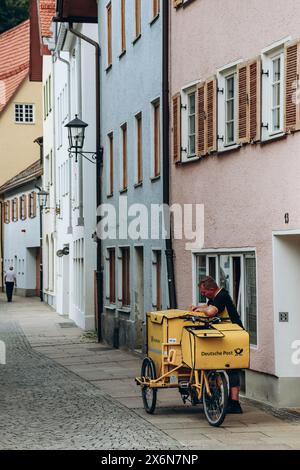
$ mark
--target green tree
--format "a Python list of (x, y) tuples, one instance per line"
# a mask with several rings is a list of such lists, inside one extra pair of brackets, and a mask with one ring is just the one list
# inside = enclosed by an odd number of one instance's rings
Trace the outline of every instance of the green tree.
[(29, 17), (29, 0), (0, 0), (0, 33), (1, 33), (17, 25)]

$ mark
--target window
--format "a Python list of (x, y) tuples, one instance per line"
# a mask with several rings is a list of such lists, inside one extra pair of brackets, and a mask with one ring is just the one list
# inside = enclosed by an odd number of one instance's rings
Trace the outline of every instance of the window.
[(126, 50), (126, 0), (120, 0), (121, 2), (121, 53), (125, 52)]
[(136, 164), (137, 172), (137, 176), (136, 180), (137, 184), (141, 184), (143, 180), (143, 159), (142, 144), (143, 146), (142, 139), (142, 115), (141, 113), (136, 116), (136, 139), (137, 137), (136, 146), (136, 155), (137, 159)]
[(26, 195), (23, 194), (20, 198), (20, 218), (21, 220), (25, 220), (27, 216), (27, 200)]
[(126, 190), (128, 186), (127, 167), (127, 124), (125, 124), (121, 127), (122, 137), (122, 186), (121, 190)]
[(154, 177), (156, 177), (160, 176), (160, 158), (161, 154), (160, 147), (161, 142), (160, 133), (160, 102), (159, 100), (154, 103), (153, 104), (153, 138), (153, 161)]
[(116, 302), (116, 261), (115, 248), (112, 248), (108, 249), (108, 277), (109, 275), (108, 282), (108, 295), (109, 303), (111, 304), (115, 304)]
[(111, 64), (112, 66), (112, 6), (110, 2), (107, 6), (107, 62), (108, 68)]
[(135, 0), (135, 38), (138, 38), (141, 34), (141, 0)]
[(195, 92), (193, 92), (188, 95), (188, 155), (191, 157), (196, 155), (196, 96)]
[(130, 249), (129, 247), (127, 248), (123, 248), (121, 249), (122, 259), (122, 306), (126, 307), (130, 306)]
[(112, 196), (114, 191), (114, 146), (113, 133), (112, 133), (108, 135), (109, 143), (109, 155), (108, 178), (108, 195)]
[(17, 123), (21, 123), (26, 124), (34, 123), (34, 105), (32, 104), (15, 104), (15, 122)]
[(160, 0), (152, 0), (152, 10), (153, 18), (155, 18), (159, 15), (160, 11)]
[(36, 208), (37, 210), (36, 203), (36, 192), (31, 192), (28, 196), (29, 202), (28, 200), (29, 212), (29, 217), (31, 218), (35, 218), (36, 216)]
[(223, 70), (219, 72), (218, 77), (218, 151), (226, 150), (226, 148), (234, 146), (237, 144), (237, 74), (237, 66), (233, 66), (228, 69)]
[(162, 299), (161, 280), (162, 276), (161, 275), (161, 251), (155, 250), (153, 251), (152, 260), (152, 267), (153, 265), (152, 274), (152, 306), (155, 310), (160, 311), (162, 308)]
[(181, 140), (182, 140), (181, 157), (182, 161), (192, 158), (197, 157), (196, 138), (196, 86), (192, 86), (182, 91), (181, 96), (181, 105), (179, 105), (181, 108), (181, 127), (182, 131)]
[(282, 133), (284, 129), (284, 50), (282, 45), (281, 47), (268, 51), (262, 55), (262, 136), (262, 140), (267, 140)]
[(207, 275), (212, 276), (216, 281), (220, 287), (226, 289), (230, 294), (241, 316), (243, 323), (250, 335), (250, 340), (252, 345), (257, 345), (257, 308), (256, 285), (256, 260), (255, 253), (250, 252), (244, 253), (229, 253), (207, 254), (200, 254), (196, 255), (196, 301), (200, 303), (208, 301), (200, 295), (198, 285), (201, 278)]
[(18, 221), (18, 198), (14, 198), (12, 201), (12, 221), (14, 222)]
[(225, 88), (226, 92), (225, 105), (225, 139), (226, 145), (230, 145), (234, 144), (235, 140), (235, 76), (234, 74), (227, 77), (225, 83), (226, 83)]

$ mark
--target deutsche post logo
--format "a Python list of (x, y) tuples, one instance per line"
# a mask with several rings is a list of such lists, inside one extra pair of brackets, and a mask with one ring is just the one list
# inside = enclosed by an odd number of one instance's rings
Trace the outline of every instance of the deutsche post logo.
[(236, 356), (240, 356), (239, 357), (243, 355), (244, 350), (241, 348), (236, 348), (234, 351)]

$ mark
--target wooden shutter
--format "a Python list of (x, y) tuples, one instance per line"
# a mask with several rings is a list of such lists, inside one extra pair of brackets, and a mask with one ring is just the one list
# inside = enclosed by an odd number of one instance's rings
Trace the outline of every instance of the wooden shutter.
[(245, 143), (249, 141), (249, 87), (248, 89), (249, 81), (248, 76), (249, 70), (247, 62), (242, 64), (237, 67), (237, 86), (238, 90), (237, 92), (238, 114), (237, 112), (238, 122), (237, 126), (238, 130), (237, 143), (241, 144)]
[(19, 203), (17, 196), (15, 199), (15, 221), (18, 221), (19, 217), (18, 218), (19, 211), (18, 213), (19, 209), (19, 206), (18, 201)]
[(205, 105), (206, 113), (206, 135), (207, 143), (206, 152), (209, 153), (215, 152), (217, 149), (217, 123), (216, 125), (217, 117), (217, 86), (216, 79), (212, 78), (206, 82), (206, 107)]
[(33, 202), (32, 212), (32, 216), (33, 218), (36, 217), (37, 209), (37, 203), (36, 196), (36, 192), (33, 192), (32, 195), (32, 200), (33, 198), (32, 204)]
[(173, 108), (173, 156), (174, 162), (179, 162), (181, 159), (181, 97), (180, 93), (179, 93), (174, 96), (172, 100)]
[(205, 102), (206, 88), (205, 83), (201, 83), (203, 84), (198, 85), (197, 90), (197, 150), (198, 156), (202, 156), (206, 154), (206, 137), (205, 139), (206, 121)]
[(293, 132), (300, 129), (300, 94), (298, 89), (299, 85), (299, 77), (300, 69), (299, 58), (300, 42), (293, 42), (287, 44), (285, 48), (285, 128), (286, 132)]
[(249, 134), (250, 142), (258, 142), (261, 138), (261, 60), (262, 59), (258, 58), (249, 62), (248, 66), (249, 72)]
[(176, 8), (181, 5), (182, 5), (183, 1), (184, 0), (173, 0), (174, 6)]

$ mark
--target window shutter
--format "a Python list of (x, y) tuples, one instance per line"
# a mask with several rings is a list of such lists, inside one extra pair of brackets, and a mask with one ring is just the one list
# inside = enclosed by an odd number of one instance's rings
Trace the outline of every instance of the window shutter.
[(173, 0), (174, 6), (176, 8), (181, 5), (182, 5), (183, 1), (184, 0)]
[(216, 125), (217, 117), (217, 87), (216, 78), (212, 78), (206, 82), (206, 107), (205, 105), (206, 113), (206, 125), (207, 145), (206, 152), (209, 153), (215, 152), (217, 149), (217, 123)]
[(237, 67), (237, 77), (238, 91), (237, 95), (238, 109), (238, 130), (237, 143), (240, 144), (247, 143), (249, 140), (249, 90), (248, 86), (249, 82), (248, 77), (248, 73), (249, 71), (247, 62), (242, 64)]
[(36, 192), (33, 192), (33, 217), (36, 217), (37, 211), (37, 201)]
[(285, 48), (285, 128), (286, 132), (293, 132), (300, 129), (300, 106), (297, 102), (299, 97), (297, 96), (299, 81), (299, 56), (300, 42), (294, 42), (292, 43), (288, 43)]
[(23, 219), (24, 221), (27, 217), (27, 198), (25, 194), (23, 197), (24, 212), (23, 213)]
[(179, 162), (181, 159), (181, 97), (180, 92), (173, 97), (173, 154), (174, 162)]
[(206, 153), (206, 141), (205, 134), (206, 126), (205, 97), (206, 93), (205, 88), (206, 88), (205, 83), (201, 83), (203, 84), (198, 85), (197, 90), (197, 150), (198, 156), (204, 156)]
[(10, 223), (11, 219), (11, 205), (10, 201), (7, 201), (7, 217), (6, 219), (7, 223)]
[(18, 201), (19, 203), (18, 198), (15, 198), (15, 221), (18, 221), (18, 212), (19, 214), (18, 210), (19, 206)]
[(258, 142), (261, 138), (261, 60), (262, 59), (258, 58), (250, 62), (248, 66), (249, 70), (249, 131), (250, 142)]

